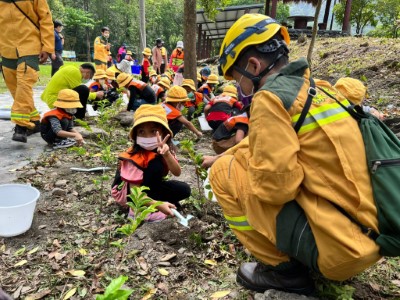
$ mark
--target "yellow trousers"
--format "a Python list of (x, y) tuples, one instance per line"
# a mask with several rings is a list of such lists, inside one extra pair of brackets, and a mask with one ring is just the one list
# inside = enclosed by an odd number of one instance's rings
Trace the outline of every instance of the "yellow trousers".
[[(265, 216), (264, 220), (258, 220), (264, 224), (252, 224), (248, 217), (248, 211), (257, 208), (252, 206), (252, 202), (249, 198), (246, 170), (235, 160), (233, 155), (224, 155), (215, 162), (211, 168), (209, 177), (212, 189), (219, 203), (223, 210), (224, 216), (230, 227), (241, 243), (259, 260), (267, 265), (276, 266), (287, 261), (291, 260), (287, 255), (279, 251), (276, 247), (276, 216), (283, 206), (270, 206), (268, 215)], [(253, 225), (259, 227), (257, 230)]]
[(11, 110), (11, 121), (16, 124), (31, 129), (35, 127), (34, 121), (40, 120), (40, 115), (35, 107), (33, 97), (33, 85), (38, 81), (38, 72), (29, 66), (23, 61), (16, 66), (16, 69), (10, 68), (3, 65), (2, 70), (6, 86), (7, 86), (14, 100)]

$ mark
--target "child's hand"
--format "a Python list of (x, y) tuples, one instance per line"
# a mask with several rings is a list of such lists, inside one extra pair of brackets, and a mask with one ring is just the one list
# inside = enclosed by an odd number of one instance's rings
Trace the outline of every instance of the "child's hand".
[(78, 145), (78, 146), (82, 146), (84, 142), (82, 135), (80, 133), (76, 133), (74, 138)]
[(166, 143), (170, 136), (170, 134), (168, 134), (162, 141), (160, 136), (158, 130), (156, 134), (158, 143), (157, 152), (158, 153), (162, 155), (168, 154), (169, 152), (169, 147)]
[(158, 206), (157, 207), (158, 210), (168, 216), (169, 216), (173, 217), (174, 215), (172, 211), (171, 212), (172, 207), (174, 209), (176, 209), (176, 206), (173, 204), (168, 202), (164, 202), (164, 203)]

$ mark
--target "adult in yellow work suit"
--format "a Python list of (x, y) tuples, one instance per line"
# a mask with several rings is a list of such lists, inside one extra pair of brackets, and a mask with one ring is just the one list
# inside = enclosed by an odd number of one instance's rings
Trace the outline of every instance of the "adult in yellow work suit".
[(27, 143), (27, 134), (32, 133), (39, 132), (40, 128), (40, 116), (34, 105), (32, 88), (38, 79), (39, 63), (45, 62), (50, 54), (54, 53), (54, 31), (52, 17), (46, 0), (34, 0), (28, 1), (0, 1), (0, 55), (2, 58), (2, 71), (6, 85), (10, 91), (14, 100), (11, 110), (11, 121), (17, 125), (11, 140)]
[(109, 42), (108, 41), (110, 33), (110, 29), (108, 27), (104, 27), (101, 29), (102, 35), (97, 37), (96, 38), (94, 42), (94, 61), (96, 70), (100, 69), (105, 71), (107, 68), (107, 63), (109, 55), (109, 51), (111, 46)]
[[(309, 274), (310, 269), (332, 280), (344, 280), (362, 271), (380, 259), (379, 246), (337, 208), (342, 208), (356, 220), (377, 232), (377, 213), (372, 193), (362, 137), (356, 121), (334, 101), (318, 89), (314, 89), (307, 62), (304, 58), (289, 63), (288, 46), (290, 40), (287, 29), (268, 16), (257, 14), (244, 14), (228, 31), (222, 43), (220, 54), (220, 69), (225, 78), (236, 80), (244, 97), (253, 96), (250, 109), (249, 136), (234, 147), (228, 150), (215, 161), (210, 170), (210, 183), (228, 224), (241, 242), (259, 261), (242, 264), (237, 273), (237, 281), (247, 288), (262, 292), (269, 289), (275, 289), (303, 294), (311, 294), (315, 286)], [(334, 94), (343, 105), (351, 105), (338, 91), (327, 82), (315, 79), (315, 85)], [(312, 100), (310, 109), (297, 133), (294, 128), (310, 95)], [(204, 165), (210, 164), (213, 160), (205, 156)]]

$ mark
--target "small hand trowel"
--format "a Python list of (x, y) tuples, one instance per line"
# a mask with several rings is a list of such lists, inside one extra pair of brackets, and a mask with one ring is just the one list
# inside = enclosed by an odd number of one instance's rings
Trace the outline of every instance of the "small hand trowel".
[(194, 217), (193, 216), (189, 214), (186, 218), (181, 215), (177, 210), (173, 209), (171, 209), (173, 213), (179, 220), (178, 222), (182, 225), (188, 228), (189, 228), (189, 220)]

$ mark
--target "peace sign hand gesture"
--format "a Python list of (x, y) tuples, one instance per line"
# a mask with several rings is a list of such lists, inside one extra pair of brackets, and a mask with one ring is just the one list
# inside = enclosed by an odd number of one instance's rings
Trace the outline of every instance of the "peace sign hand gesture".
[(157, 152), (158, 153), (164, 156), (165, 155), (169, 153), (169, 147), (167, 143), (168, 140), (170, 136), (170, 134), (169, 134), (162, 140), (161, 141), (161, 137), (158, 131), (157, 132), (156, 134), (158, 143)]

